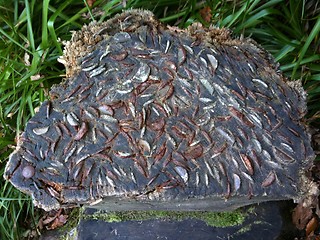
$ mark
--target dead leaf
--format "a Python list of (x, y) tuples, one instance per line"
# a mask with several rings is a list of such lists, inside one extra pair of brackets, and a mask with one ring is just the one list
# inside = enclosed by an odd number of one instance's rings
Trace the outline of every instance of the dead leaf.
[(27, 66), (31, 66), (30, 59), (30, 55), (27, 53), (25, 53), (24, 56), (24, 64)]
[(52, 222), (56, 219), (56, 216), (52, 216), (54, 217), (47, 217), (43, 220), (43, 224), (46, 225), (47, 225)]
[(292, 215), (292, 220), (295, 225), (299, 230), (303, 230), (305, 228), (309, 221), (312, 217), (312, 209), (310, 208), (304, 208), (302, 204), (298, 204), (295, 208)]
[(37, 75), (34, 75), (30, 77), (31, 81), (35, 81), (40, 79), (43, 77), (39, 74), (35, 74)]
[(92, 7), (94, 3), (96, 0), (87, 0), (87, 3), (89, 7)]
[(52, 230), (62, 226), (67, 222), (68, 218), (68, 211), (64, 209), (59, 209), (58, 211), (54, 210), (47, 212), (43, 215), (39, 221), (38, 226), (41, 229), (45, 228), (44, 227), (48, 230)]
[(209, 6), (205, 6), (207, 7), (202, 8), (199, 13), (200, 13), (200, 14), (202, 18), (205, 22), (210, 23), (211, 21), (212, 16), (211, 9)]
[(54, 219), (53, 223), (47, 228), (50, 230), (52, 230), (62, 226), (67, 222), (68, 216), (66, 215), (62, 215), (58, 216), (58, 217)]
[(318, 227), (319, 222), (318, 221), (316, 217), (313, 217), (308, 223), (306, 227), (306, 236), (308, 236), (315, 231)]

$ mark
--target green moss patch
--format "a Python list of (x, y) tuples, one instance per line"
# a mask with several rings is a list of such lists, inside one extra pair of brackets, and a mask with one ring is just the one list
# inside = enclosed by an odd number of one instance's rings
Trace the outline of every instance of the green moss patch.
[(247, 214), (239, 210), (232, 212), (205, 212), (201, 211), (189, 212), (165, 211), (135, 211), (113, 212), (107, 212), (99, 211), (92, 215), (82, 215), (83, 219), (91, 219), (102, 220), (108, 222), (136, 221), (148, 220), (155, 219), (159, 219), (171, 221), (181, 221), (187, 219), (197, 219), (206, 222), (208, 226), (221, 227), (225, 227), (234, 226), (242, 224), (245, 219)]

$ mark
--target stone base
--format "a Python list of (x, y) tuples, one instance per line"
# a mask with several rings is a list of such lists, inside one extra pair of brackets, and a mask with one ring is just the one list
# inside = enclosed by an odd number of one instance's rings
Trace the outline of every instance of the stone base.
[[(126, 212), (111, 213), (106, 211), (98, 211), (95, 209), (85, 209), (78, 226), (70, 232), (57, 234), (57, 231), (44, 234), (41, 238), (43, 240), (65, 239), (68, 234), (69, 239), (85, 240), (89, 239), (96, 240), (103, 239), (114, 240), (120, 240), (124, 239), (137, 240), (166, 239), (166, 240), (193, 239), (235, 239), (239, 240), (254, 239), (264, 240), (277, 239), (293, 239), (300, 234), (291, 222), (291, 211), (295, 205), (290, 201), (281, 201), (277, 202), (268, 202), (243, 208), (233, 214), (225, 215), (227, 219), (218, 221), (219, 216), (214, 219), (207, 218), (208, 221), (204, 220), (205, 217), (197, 217), (199, 212), (195, 212), (194, 218), (181, 217), (185, 212), (180, 213), (176, 212), (178, 217), (172, 217), (174, 212), (170, 212), (170, 216), (160, 218), (152, 217), (153, 213), (148, 216), (143, 211), (139, 217), (139, 210), (135, 216), (131, 216)], [(124, 220), (126, 215), (130, 219), (137, 219), (135, 220)], [(211, 213), (214, 214), (226, 214), (224, 213)], [(139, 219), (140, 217), (145, 219), (146, 220)], [(189, 212), (189, 216), (193, 215)], [(215, 224), (220, 226), (213, 226)]]

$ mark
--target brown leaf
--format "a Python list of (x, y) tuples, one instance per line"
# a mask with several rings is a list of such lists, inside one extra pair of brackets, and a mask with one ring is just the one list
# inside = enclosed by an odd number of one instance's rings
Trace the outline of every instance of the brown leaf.
[(92, 7), (94, 3), (96, 0), (87, 0), (87, 3), (89, 7)]
[(204, 21), (208, 23), (212, 22), (211, 21), (212, 15), (211, 10), (209, 6), (207, 6), (205, 7), (200, 10), (200, 14)]
[(49, 230), (52, 230), (59, 227), (64, 225), (67, 222), (68, 216), (69, 215), (65, 214), (69, 212), (63, 209), (59, 209), (57, 212), (57, 210), (53, 210), (44, 214), (39, 221), (38, 226), (41, 229), (45, 228), (44, 227)]
[(68, 216), (66, 215), (61, 215), (57, 217), (53, 222), (50, 227), (47, 228), (50, 230), (52, 230), (62, 226), (67, 222)]
[(303, 207), (303, 205), (302, 204), (298, 204), (295, 208), (292, 215), (292, 220), (295, 225), (299, 230), (303, 230), (307, 225), (309, 221), (312, 217), (312, 209)]
[(316, 230), (319, 224), (319, 223), (316, 217), (314, 217), (307, 223), (306, 230), (306, 235), (308, 236)]
[(48, 217), (50, 216), (47, 217), (41, 222), (45, 225), (47, 225), (52, 222), (56, 219), (56, 216)]

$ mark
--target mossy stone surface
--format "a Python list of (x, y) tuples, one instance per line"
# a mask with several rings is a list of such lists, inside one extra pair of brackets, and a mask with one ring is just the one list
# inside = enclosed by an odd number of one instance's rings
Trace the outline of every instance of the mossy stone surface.
[(122, 211), (114, 212), (98, 211), (91, 215), (84, 215), (84, 219), (88, 220), (89, 219), (102, 220), (109, 223), (113, 222), (136, 221), (154, 220), (173, 221), (182, 221), (187, 219), (200, 220), (205, 222), (208, 226), (217, 227), (225, 227), (238, 225), (242, 224), (248, 214), (242, 210), (236, 210), (233, 212), (212, 212), (196, 211), (192, 212), (172, 211)]
[(79, 223), (75, 228), (73, 223), (67, 232), (59, 230), (55, 232), (43, 233), (42, 240), (54, 236), (53, 240), (65, 240), (104, 239), (113, 240), (128, 239), (133, 240), (137, 239), (141, 240), (160, 239), (172, 240), (187, 239), (235, 239), (239, 240), (256, 239), (264, 240), (275, 239), (293, 239), (298, 236), (298, 232), (292, 224), (290, 212), (295, 205), (290, 201), (283, 201), (279, 202), (270, 202), (242, 208), (233, 212), (220, 213), (208, 212), (183, 212), (161, 211), (138, 211), (106, 212), (101, 210), (81, 208), (77, 214), (70, 215), (69, 219), (74, 223)]

